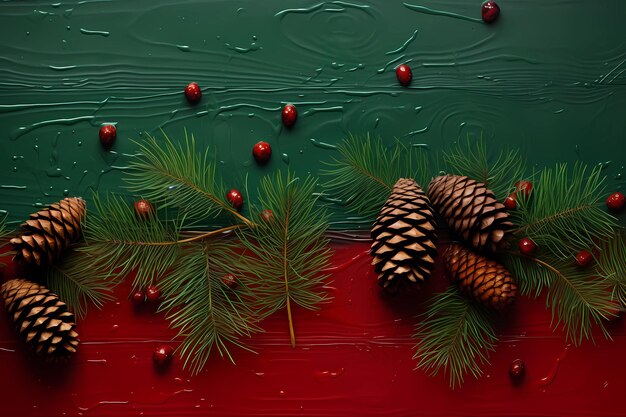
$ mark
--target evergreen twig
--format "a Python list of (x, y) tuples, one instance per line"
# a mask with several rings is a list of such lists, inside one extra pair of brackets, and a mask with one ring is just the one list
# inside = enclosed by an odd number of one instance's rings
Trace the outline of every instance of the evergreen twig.
[(623, 229), (617, 230), (614, 236), (601, 244), (601, 250), (596, 258), (598, 273), (612, 289), (612, 296), (613, 300), (618, 300), (622, 307), (626, 307), (626, 231)]
[(417, 341), (413, 358), (417, 361), (417, 367), (432, 375), (436, 375), (443, 371), (449, 377), (449, 383), (452, 388), (461, 385), (468, 374), (478, 378), (482, 373), (481, 366), (489, 362), (489, 353), (495, 350), (495, 345), (498, 340), (489, 314), (484, 307), (463, 296), (456, 287), (451, 286), (445, 292), (437, 294), (430, 299), (427, 309), (421, 317), (421, 321), (416, 327), (414, 337)]
[(390, 194), (393, 187), (397, 180), (401, 178), (413, 178), (421, 185), (425, 187), (430, 178), (430, 166), (428, 156), (424, 149), (405, 145), (396, 140), (391, 148), (387, 147), (381, 138), (371, 138), (368, 134), (364, 136), (356, 136), (350, 135), (338, 148), (340, 156), (332, 162), (326, 164), (328, 168), (322, 170), (322, 174), (329, 179), (323, 184), (326, 194), (341, 201), (348, 211), (372, 218), (376, 216)]

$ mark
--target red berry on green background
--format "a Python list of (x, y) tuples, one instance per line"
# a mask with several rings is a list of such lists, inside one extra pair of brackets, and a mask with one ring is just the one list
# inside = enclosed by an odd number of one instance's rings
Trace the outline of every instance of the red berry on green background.
[(397, 67), (396, 68), (396, 75), (398, 80), (400, 84), (404, 86), (408, 86), (411, 82), (412, 78), (412, 73), (411, 69), (408, 65), (404, 64), (402, 64)]
[(263, 141), (259, 141), (254, 145), (253, 150), (253, 155), (258, 164), (264, 164), (268, 162), (271, 157), (272, 152), (271, 145), (267, 142)]
[(578, 252), (575, 257), (576, 263), (581, 267), (585, 267), (589, 265), (590, 265), (593, 260), (593, 255), (588, 251), (584, 249)]
[(223, 284), (230, 288), (233, 288), (237, 286), (237, 281), (234, 275), (232, 274), (225, 274), (222, 278), (222, 280)]
[(483, 21), (487, 23), (491, 23), (495, 21), (499, 16), (500, 12), (500, 8), (495, 1), (485, 1), (482, 5), (481, 9), (481, 13)]
[(227, 193), (226, 198), (227, 200), (231, 205), (233, 207), (238, 211), (242, 210), (243, 202), (243, 197), (241, 193), (237, 190), (236, 189), (232, 189)]
[(609, 196), (606, 200), (606, 204), (609, 210), (615, 212), (619, 212), (623, 210), (626, 205), (626, 197), (620, 192), (615, 192)]
[(527, 237), (522, 239), (518, 242), (518, 246), (521, 253), (525, 255), (529, 255), (533, 254), (537, 247), (534, 241)]
[(107, 149), (112, 147), (116, 139), (116, 126), (108, 124), (101, 127), (99, 132), (99, 136), (100, 142), (103, 147)]
[(292, 104), (286, 104), (282, 110), (282, 120), (283, 124), (287, 127), (291, 127), (296, 123), (298, 115), (296, 107)]
[(145, 302), (146, 296), (143, 290), (136, 290), (132, 295), (132, 299), (134, 302), (139, 304)]
[(521, 181), (517, 181), (514, 185), (517, 192), (521, 192), (522, 193), (527, 197), (529, 196), (533, 188), (533, 186), (531, 182), (526, 180), (519, 180)]
[(263, 210), (261, 213), (261, 217), (262, 217), (264, 221), (269, 222), (273, 220), (273, 212), (270, 210)]
[(507, 210), (515, 210), (517, 206), (516, 193), (513, 193), (506, 197), (504, 201), (504, 205)]
[(191, 82), (186, 86), (185, 91), (185, 95), (187, 100), (191, 103), (196, 103), (200, 101), (202, 95), (201, 90), (199, 86), (196, 82)]
[(519, 359), (515, 359), (511, 364), (509, 368), (509, 375), (513, 380), (517, 380), (521, 379), (524, 375), (525, 371), (525, 364), (523, 360)]
[(146, 299), (151, 302), (155, 302), (159, 300), (161, 296), (161, 292), (159, 288), (157, 286), (153, 285), (149, 285), (146, 289)]
[(153, 360), (154, 364), (158, 367), (162, 367), (167, 365), (171, 362), (174, 353), (174, 349), (169, 345), (159, 345), (153, 352)]
[(148, 200), (142, 199), (134, 202), (134, 210), (137, 217), (143, 219), (147, 219), (156, 213), (153, 206)]

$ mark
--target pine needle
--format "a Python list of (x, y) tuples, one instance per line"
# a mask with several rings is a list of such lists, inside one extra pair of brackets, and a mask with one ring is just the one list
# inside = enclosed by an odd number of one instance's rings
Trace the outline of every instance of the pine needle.
[(176, 261), (180, 254), (180, 245), (176, 244), (180, 233), (181, 221), (161, 221), (154, 215), (145, 220), (138, 220), (130, 203), (118, 196), (108, 194), (104, 200), (98, 194), (94, 194), (92, 211), (84, 228), (84, 235), (87, 244), (78, 250), (89, 255), (84, 262), (97, 264), (96, 270), (103, 271), (103, 278), (108, 279), (112, 278), (121, 279), (132, 271), (137, 271), (133, 284), (135, 289), (142, 288), (151, 283), (164, 274)]
[(54, 264), (47, 267), (44, 273), (46, 279), (47, 287), (64, 301), (80, 320), (86, 316), (90, 304), (100, 309), (105, 302), (113, 300), (112, 290), (113, 282), (102, 279), (102, 274), (94, 273), (94, 264), (88, 259), (90, 255), (71, 249), (65, 253), (60, 263)]
[(129, 185), (130, 190), (157, 204), (161, 209), (173, 208), (183, 214), (188, 222), (204, 221), (208, 218), (214, 218), (226, 213), (241, 222), (248, 224), (248, 220), (236, 211), (225, 199), (226, 191), (216, 173), (216, 165), (209, 153), (208, 147), (204, 152), (198, 152), (194, 136), (188, 136), (185, 130), (185, 142), (177, 145), (163, 132), (164, 139), (159, 141), (153, 136), (148, 135), (144, 142), (138, 142), (141, 157), (129, 164), (131, 168), (126, 179)]
[(597, 326), (606, 337), (611, 338), (604, 325), (604, 321), (615, 317), (616, 313), (609, 286), (604, 280), (596, 278), (593, 269), (587, 270), (579, 267), (571, 260), (561, 260), (557, 258), (548, 259), (526, 256), (516, 253), (512, 253), (504, 258), (504, 262), (507, 267), (516, 278), (522, 293), (537, 296), (543, 289), (547, 289), (546, 307), (550, 309), (552, 316), (552, 325), (557, 329), (560, 325), (565, 329), (567, 340), (579, 346), (584, 339), (593, 340), (592, 327)]
[(295, 332), (292, 314), (292, 303), (307, 309), (317, 309), (320, 304), (329, 300), (329, 296), (322, 289), (328, 275), (321, 271), (329, 265), (330, 250), (325, 235), (328, 217), (325, 210), (316, 206), (317, 197), (313, 194), (316, 183), (312, 178), (301, 179), (289, 173), (283, 177), (280, 172), (273, 176), (268, 176), (262, 179), (259, 192), (259, 206), (256, 212), (268, 209), (272, 211), (274, 217), (269, 221), (264, 221), (258, 213), (252, 218), (259, 226), (236, 231), (248, 254), (241, 258), (241, 263), (238, 267), (245, 275), (257, 277), (258, 284), (255, 288), (258, 298), (258, 311), (263, 317), (285, 308), (288, 314), (291, 344), (295, 347)]
[(329, 179), (323, 185), (326, 195), (340, 200), (349, 212), (355, 213), (373, 219), (384, 204), (397, 180), (401, 178), (413, 178), (421, 185), (425, 187), (430, 179), (430, 166), (428, 156), (423, 148), (407, 146), (398, 141), (389, 149), (380, 137), (372, 138), (368, 135), (364, 136), (356, 136), (350, 135), (338, 148), (340, 156), (332, 162), (326, 164), (329, 168), (322, 170), (322, 174)]
[(501, 151), (495, 161), (490, 161), (485, 143), (482, 138), (472, 144), (469, 138), (463, 143), (459, 142), (453, 150), (444, 154), (444, 161), (452, 174), (462, 175), (483, 183), (494, 192), (497, 200), (501, 201), (513, 191), (515, 182), (523, 178), (525, 171), (525, 159), (521, 157), (519, 150), (511, 150)]
[[(245, 278), (233, 269), (233, 260), (239, 256), (235, 249), (237, 243), (216, 241), (214, 242), (194, 243), (186, 249), (170, 273), (161, 279), (160, 286), (165, 298), (159, 309), (165, 312), (172, 328), (178, 330), (178, 336), (183, 339), (179, 349), (185, 368), (196, 374), (202, 370), (214, 349), (218, 351), (221, 357), (226, 357), (234, 363), (229, 347), (236, 346), (250, 351), (240, 340), (260, 331), (256, 324), (258, 319), (254, 311), (250, 308), (253, 295), (246, 285)], [(221, 279), (227, 274), (237, 274), (238, 286), (234, 288), (228, 287)]]
[(614, 236), (601, 244), (601, 250), (596, 259), (598, 273), (612, 289), (612, 296), (613, 300), (618, 300), (621, 306), (626, 306), (626, 232), (623, 228), (616, 232)]
[(570, 258), (582, 248), (596, 247), (596, 241), (610, 238), (617, 226), (617, 221), (601, 205), (604, 187), (604, 178), (599, 167), (594, 168), (587, 176), (587, 167), (577, 163), (571, 171), (566, 164), (557, 165), (554, 169), (543, 169), (529, 199), (519, 199), (518, 208), (514, 215), (514, 220), (519, 227), (515, 234), (521, 237), (529, 237), (542, 249), (563, 259)]
[(495, 345), (498, 340), (490, 317), (486, 309), (482, 306), (468, 299), (461, 294), (456, 287), (449, 287), (445, 292), (437, 294), (430, 299), (428, 309), (421, 317), (421, 321), (416, 327), (414, 337), (418, 340), (413, 358), (417, 361), (417, 368), (421, 369), (433, 376), (438, 374), (442, 371), (448, 375), (450, 387), (454, 388), (461, 385), (468, 374), (478, 378), (482, 373), (481, 367), (489, 362), (489, 353), (495, 350)]

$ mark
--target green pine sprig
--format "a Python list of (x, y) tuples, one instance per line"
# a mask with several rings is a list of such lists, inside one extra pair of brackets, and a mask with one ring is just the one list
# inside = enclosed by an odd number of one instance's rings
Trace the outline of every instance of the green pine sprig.
[(258, 207), (273, 212), (272, 219), (264, 220), (259, 213), (252, 218), (258, 226), (239, 230), (237, 234), (247, 252), (246, 256), (242, 257), (238, 268), (244, 275), (257, 277), (257, 285), (254, 290), (258, 297), (258, 310), (264, 317), (279, 310), (286, 309), (291, 343), (294, 348), (296, 341), (293, 314), (293, 304), (309, 309), (317, 309), (320, 304), (329, 300), (329, 296), (322, 288), (328, 275), (322, 272), (329, 264), (330, 250), (325, 236), (328, 220), (327, 211), (317, 205), (317, 198), (314, 193), (316, 182), (311, 178), (299, 178), (290, 173), (283, 175), (279, 173), (263, 178), (260, 185)]
[(442, 372), (448, 376), (449, 383), (452, 388), (462, 385), (466, 376), (471, 375), (477, 379), (482, 373), (482, 365), (489, 363), (489, 353), (495, 350), (495, 346), (498, 341), (490, 315), (484, 307), (462, 295), (456, 287), (451, 286), (445, 292), (437, 294), (430, 299), (426, 310), (421, 317), (419, 323), (416, 327), (414, 337), (417, 341), (413, 358), (417, 361), (417, 368), (421, 369), (433, 376)]
[(112, 294), (113, 284), (110, 280), (102, 279), (102, 274), (94, 273), (94, 263), (90, 261), (90, 254), (75, 249), (71, 249), (63, 255), (61, 262), (45, 267), (44, 275), (47, 287), (64, 301), (80, 320), (86, 316), (90, 306), (101, 308), (105, 302), (115, 300)]
[(483, 183), (494, 192), (497, 200), (501, 201), (513, 191), (515, 182), (524, 178), (526, 170), (526, 161), (520, 154), (519, 150), (509, 150), (501, 151), (495, 159), (489, 157), (486, 145), (482, 138), (472, 143), (468, 137), (465, 142), (459, 141), (453, 149), (444, 153), (444, 161), (451, 174), (462, 175)]
[(518, 227), (515, 232), (518, 237), (529, 237), (543, 250), (563, 259), (569, 258), (583, 248), (596, 247), (598, 241), (610, 238), (618, 226), (617, 220), (602, 207), (601, 202), (604, 191), (604, 177), (599, 166), (589, 171), (586, 166), (577, 163), (571, 170), (566, 164), (560, 164), (553, 168), (547, 168), (542, 171), (535, 184), (530, 198), (519, 198), (518, 208), (514, 213), (514, 220)]
[(604, 324), (608, 320), (616, 316), (617, 312), (612, 297), (609, 285), (604, 281), (597, 278), (593, 270), (578, 267), (572, 259), (564, 260), (548, 254), (541, 257), (535, 256), (527, 256), (517, 253), (510, 253), (502, 259), (506, 267), (516, 278), (522, 294), (527, 295), (538, 296), (542, 290), (546, 290), (546, 307), (551, 311), (553, 328), (564, 327), (567, 340), (579, 346), (585, 339), (593, 341), (593, 327), (598, 327), (605, 337), (611, 338)]
[[(259, 317), (252, 308), (254, 296), (246, 284), (244, 276), (234, 269), (233, 260), (240, 256), (237, 252), (237, 242), (230, 240), (218, 240), (190, 244), (182, 254), (171, 271), (160, 280), (160, 287), (163, 293), (163, 301), (159, 309), (165, 312), (172, 328), (178, 330), (178, 335), (182, 340), (179, 350), (184, 362), (184, 367), (196, 374), (202, 370), (214, 349), (234, 363), (230, 348), (234, 346), (251, 351), (242, 340), (261, 330), (257, 325)], [(238, 285), (232, 289), (224, 283), (223, 278), (228, 274), (236, 274)]]
[(162, 209), (174, 208), (184, 215), (188, 223), (203, 221), (226, 214), (241, 223), (248, 224), (248, 220), (236, 211), (224, 198), (226, 191), (216, 171), (216, 164), (207, 147), (203, 152), (197, 148), (194, 136), (189, 136), (186, 131), (184, 143), (176, 145), (164, 132), (162, 141), (150, 135), (143, 141), (138, 143), (140, 156), (132, 162), (126, 179), (130, 190), (157, 204)]
[(77, 250), (91, 257), (85, 260), (93, 259), (93, 274), (103, 279), (121, 279), (132, 271), (136, 272), (133, 284), (135, 289), (142, 288), (158, 279), (175, 263), (180, 255), (180, 247), (179, 240), (182, 221), (177, 220), (163, 221), (154, 215), (142, 220), (138, 219), (130, 203), (121, 197), (109, 194), (104, 198), (94, 193), (93, 200), (93, 209), (84, 228), (85, 245)]
[(372, 138), (368, 134), (364, 136), (350, 135), (337, 149), (340, 155), (331, 162), (326, 163), (327, 167), (320, 173), (328, 179), (323, 185), (325, 194), (341, 201), (348, 211), (370, 218), (374, 218), (389, 196), (397, 180), (401, 178), (412, 178), (425, 188), (430, 178), (430, 165), (428, 156), (425, 149), (404, 144), (396, 140), (392, 147), (388, 147), (380, 137)]
[(620, 229), (609, 239), (600, 244), (600, 251), (596, 259), (597, 264), (596, 268), (599, 274), (612, 289), (612, 299), (618, 301), (622, 307), (626, 307), (626, 230)]

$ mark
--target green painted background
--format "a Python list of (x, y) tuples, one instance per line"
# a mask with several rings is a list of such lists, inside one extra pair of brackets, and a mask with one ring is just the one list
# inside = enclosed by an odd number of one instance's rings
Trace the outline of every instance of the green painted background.
[[(321, 160), (329, 160), (336, 151), (315, 146), (320, 142), (336, 144), (348, 133), (371, 132), (392, 140), (395, 136), (408, 143), (425, 143), (434, 154), (460, 137), (484, 135), (494, 153), (504, 146), (521, 148), (537, 166), (582, 160), (590, 164), (604, 163), (610, 191), (624, 187), (626, 82), (626, 0), (501, 0), (502, 16), (494, 25), (460, 17), (480, 17), (480, 0), (410, 0), (412, 4), (460, 15), (433, 14), (411, 9), (399, 1), (297, 1), (121, 0), (44, 2), (4, 0), (0, 5), (0, 204), (16, 222), (34, 210), (33, 205), (53, 202), (66, 194), (90, 196), (90, 189), (122, 191), (122, 173), (137, 149), (133, 141), (162, 129), (175, 138), (181, 138), (185, 128), (203, 144), (215, 146), (227, 184), (241, 188), (247, 173), (251, 189), (261, 175), (288, 165), (297, 172), (317, 174)], [(272, 143), (275, 155), (269, 165), (260, 168), (251, 160), (251, 146), (261, 139)], [(111, 153), (100, 149), (98, 127), (107, 122), (118, 123), (118, 140)], [(295, 128), (286, 131), (280, 123), (280, 108), (287, 102), (295, 102), (301, 115)], [(408, 61), (415, 76), (409, 89), (399, 86), (395, 78), (394, 65)], [(201, 104), (190, 107), (182, 93), (189, 81), (197, 81), (204, 90)]]

